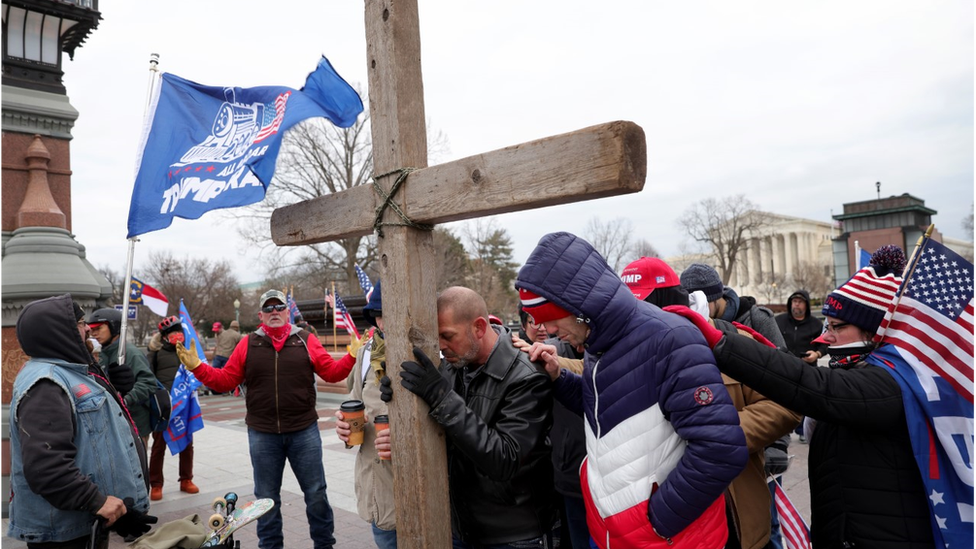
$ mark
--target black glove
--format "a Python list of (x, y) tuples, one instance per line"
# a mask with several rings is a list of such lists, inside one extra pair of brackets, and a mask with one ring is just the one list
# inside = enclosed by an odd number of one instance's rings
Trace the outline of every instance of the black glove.
[[(380, 397), (382, 401), (387, 403), (391, 401), (393, 397), (392, 380), (385, 374), (379, 381), (379, 385)], [(385, 370), (385, 362), (382, 363)]]
[(135, 386), (135, 375), (130, 365), (124, 364), (113, 363), (107, 366), (107, 372), (110, 382), (121, 395), (127, 394)]
[(421, 349), (414, 347), (413, 352), (419, 363), (410, 361), (401, 364), (401, 386), (421, 397), (426, 403), (432, 407), (448, 392), (452, 390), (449, 382), (443, 377), (435, 366)]
[(122, 500), (126, 508), (127, 512), (112, 525), (110, 529), (114, 531), (124, 538), (130, 536), (139, 537), (148, 532), (151, 528), (150, 524), (154, 524), (158, 522), (158, 518), (139, 511), (134, 508), (134, 501), (130, 496)]

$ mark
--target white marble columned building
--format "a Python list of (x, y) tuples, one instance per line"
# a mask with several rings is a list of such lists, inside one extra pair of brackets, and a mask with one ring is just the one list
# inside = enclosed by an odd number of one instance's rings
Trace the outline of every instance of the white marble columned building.
[[(746, 234), (748, 246), (739, 252), (728, 286), (733, 288), (741, 295), (750, 295), (765, 303), (782, 303), (793, 292), (798, 269), (804, 269), (803, 276), (809, 277), (812, 268), (827, 278), (832, 277), (833, 270), (832, 251), (832, 239), (839, 234), (839, 229), (832, 223), (768, 213), (763, 213), (770, 221), (754, 234)], [(717, 261), (702, 255), (696, 261), (717, 266)], [(690, 262), (683, 258), (668, 258), (673, 265), (684, 265)]]

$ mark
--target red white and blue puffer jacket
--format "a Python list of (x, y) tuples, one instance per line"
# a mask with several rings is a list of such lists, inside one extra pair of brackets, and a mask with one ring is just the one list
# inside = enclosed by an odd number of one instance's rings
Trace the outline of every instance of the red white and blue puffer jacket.
[(660, 547), (671, 549), (714, 549), (723, 547), (728, 536), (723, 493), (746, 464), (748, 453), (736, 410), (724, 385), (711, 352), (697, 328), (684, 319), (637, 300), (603, 259), (586, 241), (565, 232), (544, 236), (519, 273), (516, 285), (541, 295), (587, 323), (590, 328), (582, 377), (564, 371), (554, 387), (557, 400), (585, 416), (587, 456), (580, 470), (590, 533), (601, 549)]

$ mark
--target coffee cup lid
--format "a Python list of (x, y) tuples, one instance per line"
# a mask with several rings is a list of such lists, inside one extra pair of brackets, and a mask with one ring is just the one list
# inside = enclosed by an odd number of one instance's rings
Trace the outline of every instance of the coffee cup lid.
[(389, 423), (389, 419), (387, 415), (379, 415), (374, 418), (374, 423)]
[(364, 410), (365, 408), (363, 401), (359, 400), (347, 400), (342, 403), (340, 407), (340, 411), (355, 411)]

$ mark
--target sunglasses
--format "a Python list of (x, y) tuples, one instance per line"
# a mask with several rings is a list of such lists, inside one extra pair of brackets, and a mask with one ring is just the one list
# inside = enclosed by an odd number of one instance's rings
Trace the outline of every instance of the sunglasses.
[(283, 304), (274, 304), (276, 305), (271, 305), (263, 307), (262, 310), (264, 313), (281, 312), (287, 309), (287, 305)]

